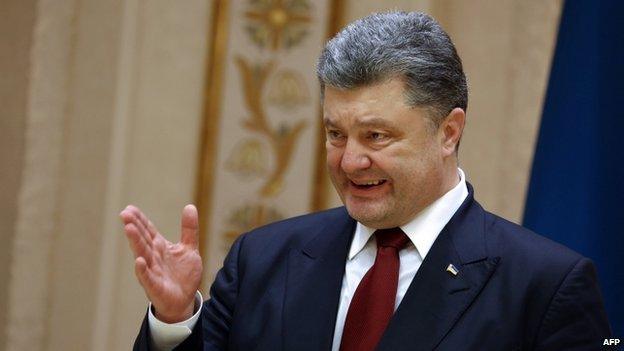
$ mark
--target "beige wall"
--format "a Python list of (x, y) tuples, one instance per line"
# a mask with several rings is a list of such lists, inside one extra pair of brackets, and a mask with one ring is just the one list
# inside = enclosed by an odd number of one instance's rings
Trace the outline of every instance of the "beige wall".
[[(0, 124), (0, 195), (3, 199), (0, 214), (3, 244), (0, 248), (0, 306), (0, 350), (63, 350), (67, 349), (128, 350), (146, 306), (145, 298), (134, 278), (131, 258), (116, 215), (127, 202), (142, 206), (157, 221), (161, 230), (175, 239), (180, 208), (193, 200), (202, 106), (207, 39), (211, 10), (210, 1), (194, 0), (185, 2), (128, 0), (18, 1), (0, 1), (0, 11), (7, 19), (0, 22), (1, 115)], [(514, 220), (519, 220), (561, 1), (360, 1), (346, 1), (346, 21), (371, 12), (395, 7), (428, 11), (441, 21), (454, 39), (463, 58), (470, 85), (469, 121), (459, 157), (477, 191), (477, 196), (489, 208)]]
[(520, 223), (522, 217), (526, 187), (528, 182), (534, 147), (557, 29), (561, 1), (523, 1), (503, 0), (494, 2), (485, 0), (461, 1), (436, 1), (432, 13), (437, 16), (453, 38), (464, 63), (469, 85), (469, 95), (468, 120), (460, 152), (460, 164), (467, 173), (468, 179), (474, 186), (476, 197), (486, 208), (511, 220)]
[[(0, 239), (2, 243), (0, 247), (0, 311), (8, 311), (8, 283), (10, 275), (10, 266), (14, 236), (13, 229), (15, 225), (17, 213), (16, 205), (22, 170), (24, 151), (25, 114), (29, 71), (28, 59), (34, 20), (35, 1), (10, 0), (0, 2), (0, 14), (3, 14), (3, 19), (0, 23), (0, 72), (2, 72), (2, 82), (0, 84), (0, 200)], [(0, 350), (6, 342), (6, 329), (7, 313), (0, 313)]]
[(6, 22), (2, 24), (2, 35), (8, 34), (25, 49), (14, 53), (16, 45), (1, 48), (15, 57), (2, 63), (2, 69), (12, 72), (12, 78), (1, 82), (3, 100), (7, 94), (11, 109), (3, 113), (2, 123), (9, 125), (10, 138), (1, 138), (14, 153), (2, 154), (3, 192), (15, 192), (8, 211), (3, 211), (3, 240), (6, 232), (10, 262), (2, 265), (2, 303), (6, 302), (0, 350), (127, 350), (145, 309), (145, 299), (133, 276), (132, 260), (116, 216), (126, 203), (138, 203), (155, 217), (166, 233), (174, 233), (181, 207), (193, 199), (204, 71), (209, 10), (206, 1), (189, 1), (184, 8), (167, 1), (110, 1), (80, 0), (62, 2), (42, 0), (33, 3), (8, 4), (21, 12), (11, 30), (5, 32)]

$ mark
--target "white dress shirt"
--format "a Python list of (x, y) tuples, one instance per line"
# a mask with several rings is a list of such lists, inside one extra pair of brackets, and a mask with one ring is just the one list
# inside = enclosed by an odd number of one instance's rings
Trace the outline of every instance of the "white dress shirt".
[[(459, 168), (460, 180), (456, 186), (419, 213), (413, 220), (400, 227), (410, 240), (407, 246), (399, 252), (400, 265), (395, 310), (399, 305), (425, 257), (439, 234), (460, 206), (468, 194), (463, 171)], [(341, 292), (338, 312), (336, 320), (332, 350), (339, 351), (341, 339), (349, 305), (359, 283), (374, 263), (377, 251), (376, 239), (373, 235), (375, 229), (369, 228), (358, 222), (355, 231), (346, 263)]]
[[(401, 227), (411, 241), (399, 254), (400, 263), (399, 276), (395, 309), (398, 307), (415, 275), (438, 235), (454, 214), (468, 195), (464, 172), (458, 168), (460, 180), (456, 186), (419, 213), (414, 219)], [(338, 351), (349, 305), (357, 287), (365, 274), (374, 264), (377, 248), (373, 234), (375, 229), (369, 228), (358, 222), (354, 234), (345, 268), (345, 273), (342, 284), (339, 307), (336, 320), (332, 350)], [(148, 316), (148, 321), (152, 338), (152, 347), (156, 350), (171, 350), (189, 336), (200, 315), (202, 299), (202, 295), (198, 292), (196, 296), (196, 313), (188, 320), (174, 324), (168, 324), (160, 321), (154, 316), (150, 305)]]

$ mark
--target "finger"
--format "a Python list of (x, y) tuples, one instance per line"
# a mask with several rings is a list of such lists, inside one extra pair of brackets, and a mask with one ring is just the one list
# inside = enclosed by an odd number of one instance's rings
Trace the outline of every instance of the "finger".
[(141, 235), (145, 235), (145, 240), (150, 243), (151, 237), (147, 232), (147, 230), (141, 221), (138, 217), (137, 207), (130, 205), (128, 205), (124, 210), (119, 213), (119, 216), (124, 224), (132, 223), (136, 225), (137, 229), (140, 231)]
[(168, 253), (169, 246), (173, 244), (167, 241), (164, 237), (160, 236), (154, 239), (152, 243), (152, 263), (150, 264), (150, 268), (153, 268), (153, 266), (158, 266), (163, 264), (163, 260), (167, 257)]
[(133, 221), (134, 214), (131, 209), (130, 206), (132, 205), (128, 205), (127, 207), (122, 210), (119, 214), (120, 220), (121, 218), (122, 223), (127, 224)]
[(148, 252), (150, 250), (150, 246), (146, 243), (143, 237), (139, 232), (134, 223), (129, 223), (124, 226), (124, 230), (128, 239), (131, 248), (135, 256), (145, 256)]
[(195, 206), (191, 204), (185, 206), (182, 212), (181, 225), (181, 242), (192, 247), (193, 249), (197, 249), (198, 245), (198, 214), (197, 210)]
[(135, 206), (131, 206), (131, 209), (146, 230), (146, 231), (153, 239), (158, 233), (158, 232), (155, 226), (149, 219), (139, 208)]
[(138, 228), (139, 232), (144, 239), (150, 246), (153, 245), (152, 241), (153, 237), (145, 226), (143, 222), (140, 218), (141, 210), (134, 206), (130, 205), (120, 213), (120, 215), (125, 224), (132, 223)]
[(152, 221), (148, 219), (147, 221), (147, 225), (148, 233), (151, 235), (152, 239), (156, 237), (157, 233), (158, 235), (159, 233)]
[(129, 245), (136, 259), (138, 257), (143, 257), (147, 263), (151, 265), (152, 251), (150, 245), (148, 245), (143, 237), (139, 232), (134, 223), (129, 223), (125, 225), (124, 230), (128, 239)]
[(139, 219), (135, 217), (132, 223), (135, 225), (144, 241), (150, 246), (153, 247), (153, 242), (152, 237)]
[(137, 257), (135, 260), (135, 274), (140, 283), (143, 287), (150, 300), (151, 300), (151, 294), (154, 290), (155, 286), (155, 279), (146, 262), (143, 257)]

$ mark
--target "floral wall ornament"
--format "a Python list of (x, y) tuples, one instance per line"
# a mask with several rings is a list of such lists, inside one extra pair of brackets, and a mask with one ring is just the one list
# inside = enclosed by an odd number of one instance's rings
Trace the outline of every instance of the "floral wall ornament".
[(264, 136), (271, 146), (275, 160), (275, 165), (266, 182), (259, 191), (262, 197), (274, 197), (282, 190), (284, 176), (292, 159), (292, 155), (297, 140), (307, 124), (306, 120), (297, 121), (292, 124), (280, 123), (277, 128), (272, 128), (268, 120), (262, 98), (262, 94), (268, 75), (274, 66), (272, 62), (262, 65), (253, 66), (239, 55), (236, 59), (236, 63), (241, 73), (245, 104), (250, 115), (243, 123), (244, 128)]
[(275, 76), (269, 89), (268, 102), (273, 105), (283, 110), (291, 111), (310, 102), (310, 95), (304, 80), (299, 73), (293, 70), (280, 70)]
[(230, 229), (225, 232), (223, 242), (225, 249), (229, 248), (236, 238), (241, 234), (263, 225), (286, 218), (278, 209), (268, 205), (257, 203), (255, 204), (247, 204), (233, 209), (228, 218), (227, 223)]
[(266, 152), (266, 148), (262, 142), (256, 139), (244, 139), (237, 144), (225, 163), (225, 168), (229, 171), (237, 175), (241, 178), (247, 180), (265, 176), (268, 171), (268, 157)]
[(262, 48), (268, 47), (274, 51), (283, 47), (288, 49), (296, 45), (301, 42), (308, 32), (307, 27), (311, 21), (310, 12), (310, 3), (306, 0), (251, 0), (249, 8), (245, 13), (245, 17), (250, 20), (247, 26), (247, 30), (251, 38), (256, 44)]
[(327, 184), (325, 170), (323, 138), (320, 132), (318, 84), (314, 69), (319, 49), (327, 39), (328, 31), (335, 27), (338, 0), (214, 0), (214, 6), (205, 95), (206, 99), (196, 199), (200, 215), (200, 249), (205, 262), (204, 282), (210, 282), (221, 266), (228, 247), (238, 235), (251, 229), (279, 219), (294, 216), (323, 208)]

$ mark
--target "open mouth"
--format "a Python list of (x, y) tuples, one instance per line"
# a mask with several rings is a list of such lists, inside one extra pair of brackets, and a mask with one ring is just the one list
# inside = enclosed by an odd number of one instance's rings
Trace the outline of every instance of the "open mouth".
[(383, 179), (381, 180), (374, 180), (362, 182), (355, 183), (354, 181), (351, 181), (352, 186), (353, 186), (358, 189), (370, 189), (381, 186), (382, 185), (387, 181)]

